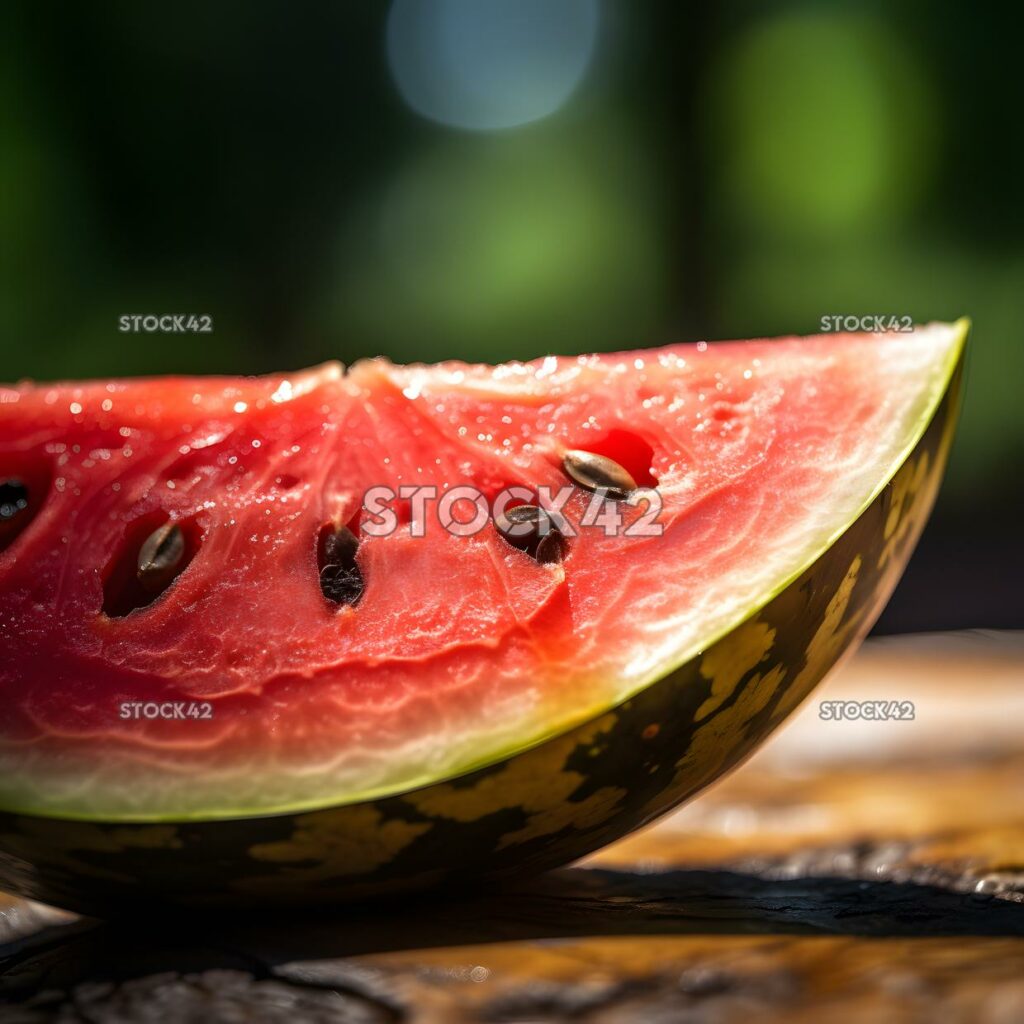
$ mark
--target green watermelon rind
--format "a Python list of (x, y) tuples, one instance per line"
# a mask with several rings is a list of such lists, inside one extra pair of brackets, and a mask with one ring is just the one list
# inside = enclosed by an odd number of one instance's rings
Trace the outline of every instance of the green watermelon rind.
[(696, 655), (625, 701), (565, 731), (456, 777), (377, 798), (279, 814), (207, 820), (101, 821), (0, 812), (0, 886), (39, 899), (85, 910), (131, 906), (143, 891), (150, 900), (196, 905), (313, 904), (427, 887), (477, 876), (504, 877), (565, 864), (645, 823), (684, 801), (745, 759), (870, 628), (902, 573), (934, 502), (951, 443), (959, 403), (967, 322), (960, 321), (942, 392), (921, 421), (900, 462), (858, 516), (807, 566)]
[[(845, 524), (835, 529), (815, 551), (762, 597), (736, 616), (729, 623), (637, 680), (614, 704), (623, 703), (682, 667), (732, 633), (786, 590), (823, 556), (872, 505), (893, 479), (917, 447), (947, 394), (962, 362), (971, 323), (969, 317), (961, 317), (951, 325), (957, 333), (927, 404), (908, 434), (909, 439), (878, 483)], [(541, 734), (531, 742), (515, 744), (477, 761), (470, 761), (456, 773), (448, 775), (449, 779), (477, 771), (543, 744), (583, 724), (602, 712), (604, 708), (583, 713), (556, 729)], [(367, 790), (344, 803), (357, 803), (430, 785), (443, 780), (425, 777), (400, 787), (383, 787), (378, 790)], [(284, 812), (338, 805), (341, 801), (290, 807)]]
[(152, 814), (133, 812), (113, 814), (84, 809), (80, 812), (65, 810), (50, 814), (33, 805), (20, 805), (7, 801), (3, 810), (67, 820), (141, 822), (215, 821), (260, 816), (285, 815), (350, 804), (358, 804), (417, 789), (462, 776), (501, 762), (566, 733), (599, 715), (612, 706), (624, 702), (683, 666), (728, 635), (757, 613), (788, 587), (822, 556), (870, 506), (899, 470), (919, 442), (939, 405), (961, 360), (970, 324), (968, 319), (962, 318), (950, 326), (956, 333), (941, 370), (919, 416), (907, 432), (908, 439), (869, 495), (846, 521), (815, 547), (799, 566), (720, 628), (633, 680), (612, 699), (598, 705), (576, 708), (562, 715), (552, 727), (510, 744), (494, 746), (477, 759), (468, 757), (442, 775), (423, 774), (406, 776), (401, 782), (347, 792), (334, 797), (289, 802), (280, 806), (219, 808), (215, 811), (201, 810)]

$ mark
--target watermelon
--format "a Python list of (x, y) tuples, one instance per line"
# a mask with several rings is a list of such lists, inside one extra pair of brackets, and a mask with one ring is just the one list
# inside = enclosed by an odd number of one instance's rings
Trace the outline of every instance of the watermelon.
[(848, 334), (697, 345), (489, 366), (449, 363), (400, 367), (380, 359), (259, 378), (175, 378), (0, 386), (0, 885), (62, 906), (105, 908), (147, 897), (190, 903), (318, 902), (418, 888), (478, 875), (499, 878), (564, 863), (641, 825), (697, 792), (749, 753), (868, 630), (900, 576), (935, 498), (955, 423), (966, 322), (892, 334)]

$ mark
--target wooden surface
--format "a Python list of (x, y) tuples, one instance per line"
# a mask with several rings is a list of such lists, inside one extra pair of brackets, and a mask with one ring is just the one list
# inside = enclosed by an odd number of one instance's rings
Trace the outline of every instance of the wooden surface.
[[(507, 893), (452, 893), (429, 901), (379, 906), (302, 919), (187, 919), (100, 923), (12, 899), (0, 903), (0, 1021), (176, 1021), (513, 1022), (575, 1022), (934, 1021), (1009, 1024), (1024, 1021), (1024, 636), (967, 634), (874, 642), (827, 682), (779, 735), (742, 769), (678, 813), (574, 866)], [(914, 721), (826, 722), (819, 717), (820, 700), (912, 700)]]

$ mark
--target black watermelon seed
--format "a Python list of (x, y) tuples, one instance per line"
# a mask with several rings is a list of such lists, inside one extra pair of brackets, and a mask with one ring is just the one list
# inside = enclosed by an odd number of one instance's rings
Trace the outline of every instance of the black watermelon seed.
[(510, 530), (516, 527), (515, 534), (524, 535), (529, 532), (528, 527), (539, 527), (550, 519), (546, 511), (537, 505), (523, 504), (508, 509), (496, 518), (495, 522), (502, 524), (499, 529)]
[(555, 530), (539, 540), (533, 557), (541, 564), (556, 563), (561, 561), (564, 555), (565, 543), (561, 533)]
[(323, 560), (325, 564), (335, 564), (344, 565), (354, 562), (355, 556), (358, 546), (358, 539), (351, 529), (346, 526), (342, 525), (327, 534), (323, 543)]
[(531, 543), (535, 543), (541, 535), (549, 532), (554, 526), (545, 510), (535, 505), (520, 505), (509, 509), (494, 518), (494, 524), (499, 533), (511, 544), (525, 550)]
[(638, 487), (631, 474), (622, 466), (613, 460), (604, 456), (581, 450), (571, 450), (566, 452), (563, 458), (563, 467), (566, 473), (578, 486), (591, 491), (602, 490), (609, 499), (616, 500), (625, 500)]
[(557, 524), (546, 510), (534, 505), (520, 505), (507, 510), (494, 518), (495, 528), (508, 543), (542, 563), (557, 562), (563, 557), (565, 547), (564, 538)]
[(365, 581), (355, 559), (359, 542), (356, 535), (347, 526), (341, 525), (327, 531), (322, 537), (320, 553), (320, 584), (322, 592), (327, 599), (335, 604), (356, 605), (365, 590)]
[(357, 566), (353, 565), (349, 567), (335, 564), (328, 564), (321, 571), (319, 576), (321, 589), (325, 597), (330, 601), (337, 604), (354, 605), (359, 601), (365, 589), (365, 585), (362, 575)]
[(0, 482), (0, 523), (6, 523), (13, 520), (28, 507), (29, 501), (28, 489), (19, 478), (10, 478)]
[(137, 578), (143, 589), (152, 594), (161, 593), (174, 579), (178, 573), (185, 555), (186, 547), (184, 533), (179, 525), (172, 523), (166, 523), (152, 532), (143, 543), (139, 551), (137, 566)]

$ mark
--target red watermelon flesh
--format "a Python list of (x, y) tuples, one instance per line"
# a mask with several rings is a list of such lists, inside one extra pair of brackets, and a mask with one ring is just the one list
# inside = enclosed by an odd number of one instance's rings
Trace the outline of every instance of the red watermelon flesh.
[[(821, 552), (891, 477), (933, 412), (962, 341), (959, 326), (934, 324), (911, 333), (705, 344), (490, 367), (453, 363), (398, 367), (380, 359), (258, 379), (182, 378), (0, 387), (0, 480), (22, 480), (31, 498), (17, 533), (0, 536), (0, 809), (111, 820), (210, 818), (318, 807), (406, 790), (484, 765), (593, 716), (659, 678), (749, 615)], [(661, 496), (663, 536), (638, 538), (581, 529), (560, 561), (544, 565), (510, 546), (491, 525), (469, 538), (443, 531), (428, 505), (424, 537), (415, 536), (405, 507), (391, 536), (362, 537), (357, 558), (366, 589), (355, 607), (329, 603), (318, 585), (317, 545), (325, 523), (359, 524), (364, 493), (374, 485), (474, 485), (490, 497), (510, 485), (564, 487), (563, 455), (568, 448), (608, 454)], [(166, 519), (184, 525), (189, 565), (153, 603), (132, 610), (131, 571), (141, 540)], [(124, 702), (173, 702), (187, 707), (185, 719), (122, 718)], [(577, 524), (593, 496), (577, 488), (563, 513)], [(616, 503), (628, 525), (644, 511), (641, 504)]]

